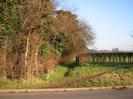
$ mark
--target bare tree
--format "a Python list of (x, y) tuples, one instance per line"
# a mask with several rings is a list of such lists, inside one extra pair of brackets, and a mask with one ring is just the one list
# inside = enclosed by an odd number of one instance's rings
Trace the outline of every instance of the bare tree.
[[(88, 25), (84, 22), (80, 21), (77, 19), (77, 15), (74, 14), (69, 11), (59, 10), (58, 9), (55, 21), (55, 26), (57, 30), (58, 34), (59, 33), (58, 35), (60, 35), (58, 39), (58, 40), (63, 41), (64, 41), (64, 45), (65, 45), (63, 49), (63, 53), (61, 54), (65, 55), (72, 55), (72, 57), (76, 56), (77, 54), (81, 52), (85, 49), (87, 49), (87, 45), (90, 44), (92, 44), (94, 38), (93, 33), (90, 26)], [(63, 37), (62, 39), (62, 35), (63, 33)], [(67, 56), (69, 57), (71, 56)], [(65, 59), (67, 59), (66, 57)], [(74, 53), (76, 54), (73, 54)]]

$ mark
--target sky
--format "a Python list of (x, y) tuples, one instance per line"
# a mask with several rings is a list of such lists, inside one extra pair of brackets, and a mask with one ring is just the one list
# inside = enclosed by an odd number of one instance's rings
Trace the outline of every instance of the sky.
[(62, 0), (61, 4), (59, 5), (67, 9), (71, 9), (77, 14), (79, 19), (84, 20), (89, 23), (92, 27), (95, 34), (96, 40), (95, 38), (95, 43), (92, 48), (100, 50), (111, 50), (114, 48), (118, 48), (121, 50), (133, 50), (133, 38), (131, 38), (131, 34), (133, 34), (133, 0)]

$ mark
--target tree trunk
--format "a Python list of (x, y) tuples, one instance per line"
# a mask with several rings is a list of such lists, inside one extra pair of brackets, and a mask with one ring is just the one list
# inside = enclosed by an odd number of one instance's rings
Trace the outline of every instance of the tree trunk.
[(38, 58), (37, 60), (38, 56), (38, 51), (36, 51), (35, 54), (35, 62), (36, 72), (35, 70), (36, 74), (37, 76), (38, 74)]
[(28, 59), (29, 47), (29, 38), (27, 36), (26, 42), (26, 46), (25, 57), (25, 61), (24, 59), (25, 63), (24, 61), (25, 65), (25, 79), (28, 79)]

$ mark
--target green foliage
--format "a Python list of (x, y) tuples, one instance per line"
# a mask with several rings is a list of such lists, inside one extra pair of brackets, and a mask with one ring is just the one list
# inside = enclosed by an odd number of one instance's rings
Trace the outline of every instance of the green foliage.
[[(0, 45), (3, 46), (8, 46), (3, 43), (6, 42), (6, 44), (10, 45), (10, 47), (12, 47), (19, 46), (19, 45), (21, 42), (21, 40), (23, 37), (21, 29), (22, 25), (21, 15), (20, 14), (19, 9), (18, 9), (16, 0), (7, 0), (7, 1), (0, 4), (1, 13), (0, 14)], [(16, 48), (11, 48), (14, 49), (18, 49)], [(5, 53), (9, 54), (8, 52)]]
[[(0, 22), (3, 27), (2, 30), (4, 31), (1, 31), (1, 34), (6, 35), (6, 36), (12, 38), (10, 37), (14, 37), (13, 32), (15, 32), (15, 30), (21, 29), (22, 23), (21, 16), (19, 10), (16, 5), (16, 0), (7, 0), (7, 2), (5, 4), (1, 5), (1, 7), (3, 15), (0, 16), (0, 19), (2, 19), (1, 22)], [(19, 33), (14, 34), (16, 35), (16, 37), (18, 36), (15, 34), (20, 34), (20, 30)]]
[(40, 57), (42, 58), (46, 58), (49, 54), (53, 55), (53, 56), (58, 58), (59, 57), (61, 56), (61, 52), (57, 51), (59, 50), (55, 48), (54, 49), (52, 45), (47, 42), (45, 42), (45, 43), (41, 45), (39, 52)]
[(50, 43), (52, 43), (55, 49), (56, 49), (60, 52), (62, 53), (64, 49), (66, 44), (65, 38), (65, 36), (66, 38), (65, 33), (58, 33), (60, 34), (56, 36), (54, 40), (53, 37), (50, 41)]
[(53, 49), (51, 52), (53, 55), (54, 56), (57, 58), (58, 58), (63, 54), (61, 52), (56, 49)]
[(40, 48), (39, 55), (44, 58), (47, 57), (47, 56), (49, 52), (49, 47), (48, 43), (43, 43), (45, 44), (42, 44)]

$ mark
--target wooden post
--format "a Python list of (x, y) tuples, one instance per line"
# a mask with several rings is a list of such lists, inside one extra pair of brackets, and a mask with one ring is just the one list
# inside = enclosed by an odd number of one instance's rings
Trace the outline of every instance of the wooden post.
[(80, 58), (79, 57), (81, 56), (76, 56), (76, 64), (79, 65), (80, 65)]

